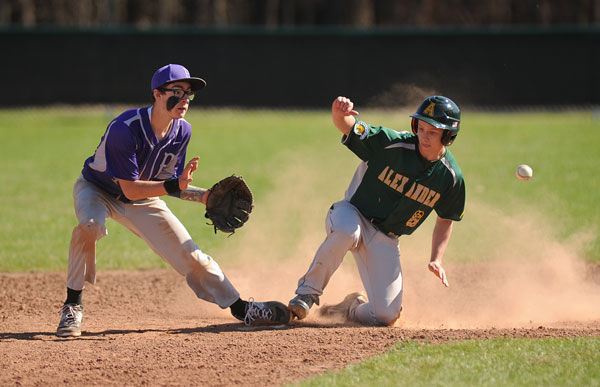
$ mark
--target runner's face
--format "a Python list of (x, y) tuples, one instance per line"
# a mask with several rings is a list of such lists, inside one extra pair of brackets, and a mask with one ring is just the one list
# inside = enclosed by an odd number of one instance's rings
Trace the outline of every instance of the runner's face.
[(443, 133), (443, 129), (439, 129), (428, 123), (419, 119), (418, 124), (418, 131), (417, 133), (419, 141), (419, 149), (422, 154), (433, 154), (438, 152), (444, 147), (441, 141)]

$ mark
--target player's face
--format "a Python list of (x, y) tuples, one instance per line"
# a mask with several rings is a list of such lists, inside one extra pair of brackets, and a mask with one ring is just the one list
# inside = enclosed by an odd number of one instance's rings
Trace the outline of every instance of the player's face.
[(173, 119), (183, 118), (189, 108), (189, 103), (194, 95), (191, 89), (191, 86), (189, 82), (181, 81), (168, 84), (162, 88), (166, 89), (162, 95), (161, 102), (166, 108), (169, 97), (175, 97), (180, 98), (178, 102), (171, 110), (167, 110)]
[(419, 149), (421, 153), (425, 156), (436, 156), (443, 149), (443, 145), (441, 141), (443, 133), (443, 129), (439, 129), (428, 123), (420, 120), (418, 122), (418, 129), (417, 133), (419, 141)]

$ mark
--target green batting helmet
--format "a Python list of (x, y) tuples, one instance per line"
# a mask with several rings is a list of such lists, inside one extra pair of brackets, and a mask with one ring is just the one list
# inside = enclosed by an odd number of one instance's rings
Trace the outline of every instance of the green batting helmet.
[(432, 125), (437, 128), (445, 130), (442, 137), (442, 143), (445, 145), (451, 145), (458, 133), (460, 126), (460, 108), (450, 99), (443, 96), (430, 96), (425, 99), (414, 114), (410, 116), (412, 120), (411, 124), (413, 132), (417, 134), (418, 124), (417, 120), (422, 120)]

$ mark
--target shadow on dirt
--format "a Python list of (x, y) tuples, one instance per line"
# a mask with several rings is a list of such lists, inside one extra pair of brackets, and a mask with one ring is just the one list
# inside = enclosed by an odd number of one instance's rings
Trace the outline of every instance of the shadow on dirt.
[(59, 338), (54, 331), (46, 332), (4, 332), (0, 333), (0, 342), (8, 340), (37, 341), (47, 341), (53, 339), (56, 341), (75, 340), (102, 340), (102, 337), (117, 335), (122, 335), (152, 333), (161, 333), (178, 335), (181, 334), (206, 333), (218, 333), (258, 331), (278, 331), (291, 330), (301, 328), (311, 328), (330, 329), (349, 327), (355, 326), (351, 324), (335, 323), (328, 324), (316, 323), (293, 323), (286, 325), (264, 326), (246, 326), (241, 323), (212, 324), (203, 327), (166, 329), (112, 329), (100, 331), (83, 331), (80, 337)]
[(353, 324), (331, 323), (333, 324), (311, 323), (297, 323), (293, 322), (286, 325), (260, 326), (245, 326), (244, 324), (238, 323), (214, 324), (203, 327), (175, 329), (167, 330), (169, 334), (207, 333), (243, 332), (254, 331), (276, 331), (291, 330), (301, 328), (337, 328), (350, 327), (354, 326)]
[(57, 337), (55, 332), (53, 331), (51, 332), (6, 332), (0, 333), (0, 342), (5, 341), (17, 340), (18, 341), (55, 341), (80, 340), (100, 340), (92, 337), (96, 335), (83, 332), (81, 337), (73, 337), (63, 338)]

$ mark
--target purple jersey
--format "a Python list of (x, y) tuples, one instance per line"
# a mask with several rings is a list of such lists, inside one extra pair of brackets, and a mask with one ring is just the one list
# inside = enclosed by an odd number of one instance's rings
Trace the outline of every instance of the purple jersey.
[(85, 179), (95, 184), (109, 193), (118, 196), (123, 194), (121, 189), (116, 179), (133, 181), (138, 180), (163, 180), (180, 176), (184, 170), (186, 151), (191, 135), (191, 125), (183, 119), (177, 119), (173, 121), (173, 127), (166, 137), (159, 141), (154, 134), (150, 122), (151, 107), (128, 110), (116, 117), (108, 126), (94, 155), (90, 157), (85, 161), (82, 173)]

